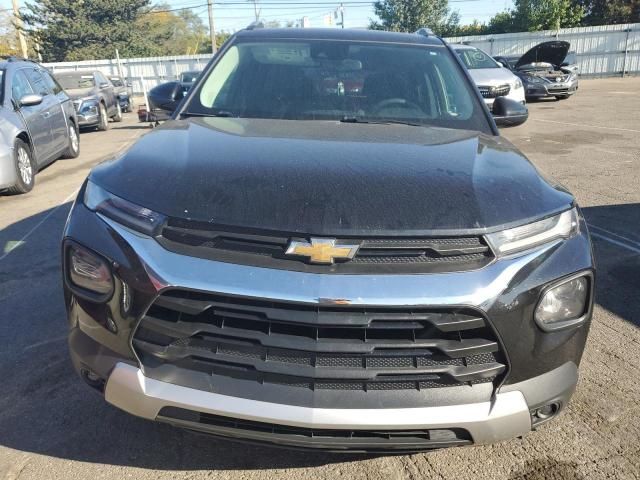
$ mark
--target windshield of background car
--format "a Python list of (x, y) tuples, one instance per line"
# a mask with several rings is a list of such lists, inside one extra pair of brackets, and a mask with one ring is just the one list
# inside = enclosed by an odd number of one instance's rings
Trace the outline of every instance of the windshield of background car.
[(110, 80), (115, 87), (123, 87), (124, 85), (123, 81), (119, 79), (111, 78)]
[(231, 46), (224, 54), (192, 97), (182, 113), (189, 114), (292, 120), (325, 120), (392, 121), (481, 131), (491, 133), (490, 125), (470, 83), (445, 45), (435, 46), (320, 40), (278, 40), (256, 42), (242, 41)]
[(65, 90), (70, 89), (84, 89), (93, 88), (95, 85), (95, 81), (93, 75), (65, 75), (55, 76), (58, 82)]
[(468, 69), (477, 69), (500, 68), (496, 61), (480, 50), (476, 49), (456, 49), (455, 51)]

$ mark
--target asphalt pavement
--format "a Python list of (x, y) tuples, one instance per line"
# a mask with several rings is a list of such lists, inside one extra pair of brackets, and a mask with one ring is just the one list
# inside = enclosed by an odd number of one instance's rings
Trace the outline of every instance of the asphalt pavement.
[(83, 132), (79, 159), (58, 161), (38, 174), (34, 191), (24, 196), (0, 196), (0, 480), (55, 479), (277, 479), (457, 479), (640, 479), (640, 95), (640, 78), (584, 80), (576, 96), (566, 101), (546, 101), (530, 104), (530, 120), (522, 126), (502, 131), (504, 135), (522, 149), (543, 173), (561, 182), (576, 195), (593, 233), (597, 266), (597, 295), (593, 326), (580, 370), (581, 380), (570, 406), (562, 416), (525, 437), (493, 445), (452, 449), (408, 456), (362, 456), (302, 452), (240, 444), (210, 438), (132, 417), (105, 403), (101, 397), (85, 386), (73, 372), (66, 349), (66, 323), (61, 287), (59, 243), (66, 216), (77, 191), (92, 166), (124, 149), (147, 130), (132, 114), (106, 132)]

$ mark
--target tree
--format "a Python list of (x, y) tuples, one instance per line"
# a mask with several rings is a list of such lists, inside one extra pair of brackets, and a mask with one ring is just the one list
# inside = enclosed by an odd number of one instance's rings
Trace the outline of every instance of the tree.
[(640, 0), (574, 0), (575, 4), (583, 8), (586, 14), (583, 21), (583, 25), (598, 25), (628, 23), (636, 23), (640, 22)]
[(123, 56), (143, 56), (149, 54), (153, 43), (143, 30), (135, 28), (136, 23), (149, 9), (150, 0), (41, 0), (36, 3), (27, 2), (25, 12), (21, 15), (30, 38), (40, 45), (44, 61), (83, 60), (93, 58), (112, 58), (117, 47)]
[(140, 16), (136, 22), (136, 28), (145, 32), (147, 39), (152, 40), (145, 46), (150, 54), (156, 56), (193, 54), (200, 53), (211, 53), (211, 48), (208, 30), (199, 16), (189, 10), (171, 11), (171, 7), (167, 4), (158, 4), (150, 11)]
[(549, 30), (579, 26), (585, 14), (584, 8), (573, 0), (514, 0), (514, 9), (498, 13), (490, 20), (485, 32), (493, 34), (532, 31)]
[(423, 27), (431, 28), (438, 35), (449, 35), (454, 32), (459, 23), (459, 16), (457, 12), (451, 13), (448, 6), (448, 0), (377, 0), (374, 4), (374, 11), (380, 21), (371, 23), (370, 28), (374, 29), (404, 32), (413, 32)]
[(19, 55), (19, 48), (17, 44), (17, 32), (12, 22), (11, 16), (6, 12), (0, 11), (0, 55)]

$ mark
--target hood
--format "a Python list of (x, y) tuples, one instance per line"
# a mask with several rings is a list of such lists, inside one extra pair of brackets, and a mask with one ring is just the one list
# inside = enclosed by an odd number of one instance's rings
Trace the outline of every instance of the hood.
[(96, 167), (89, 176), (92, 181), (116, 195), (169, 216), (209, 222), (213, 224), (295, 233), (333, 236), (354, 235), (423, 235), (483, 232), (507, 225), (521, 224), (568, 208), (574, 199), (542, 178), (532, 164), (504, 139), (469, 131), (399, 125), (347, 124), (325, 121), (289, 121), (223, 118), (192, 118), (187, 120), (171, 121), (147, 134), (125, 153)]
[(522, 66), (534, 63), (545, 62), (557, 66), (561, 65), (568, 53), (570, 46), (569, 42), (556, 40), (540, 43), (525, 53), (517, 62), (515, 66), (516, 69)]
[(96, 95), (96, 92), (94, 88), (88, 88), (86, 89), (69, 89), (65, 90), (66, 92), (72, 100), (80, 99)]
[(487, 69), (470, 69), (469, 73), (477, 86), (497, 86), (507, 84), (513, 85), (517, 79), (517, 78), (512, 72), (505, 68), (491, 68)]

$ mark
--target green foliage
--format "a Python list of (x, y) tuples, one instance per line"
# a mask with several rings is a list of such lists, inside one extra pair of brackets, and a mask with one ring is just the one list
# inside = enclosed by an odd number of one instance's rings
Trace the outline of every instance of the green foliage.
[(380, 21), (371, 23), (370, 28), (374, 29), (404, 32), (414, 32), (423, 27), (431, 28), (437, 34), (445, 36), (455, 33), (459, 24), (459, 16), (457, 12), (451, 13), (448, 6), (448, 0), (379, 0), (374, 3), (374, 11)]
[[(189, 10), (168, 11), (171, 7), (164, 3), (151, 7), (150, 0), (41, 0), (26, 3), (26, 8), (22, 16), (31, 42), (39, 44), (44, 61), (66, 61), (109, 58), (113, 58), (117, 48), (122, 58), (131, 57), (178, 55), (212, 52), (208, 31), (198, 15)], [(218, 46), (226, 38), (224, 34), (218, 38)]]
[(574, 0), (576, 4), (582, 7), (586, 14), (583, 21), (583, 25), (599, 25), (629, 23), (636, 23), (640, 22), (640, 0)]
[(145, 32), (133, 27), (149, 6), (150, 0), (41, 0), (36, 3), (26, 2), (26, 12), (21, 15), (31, 39), (39, 43), (45, 61), (81, 60), (92, 58), (112, 58), (117, 47), (123, 56), (136, 56), (149, 54), (150, 43)]

